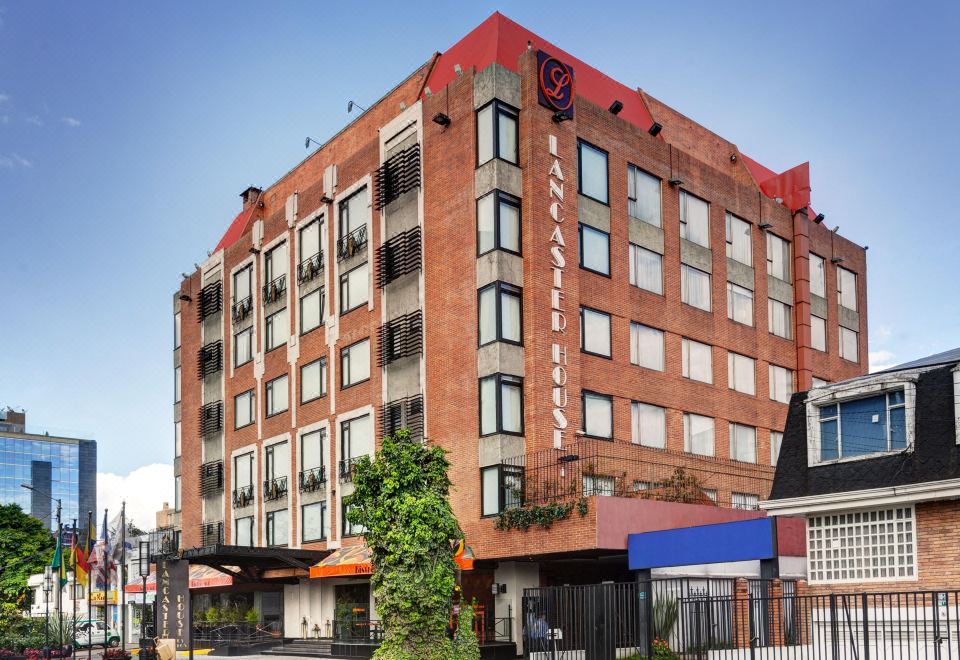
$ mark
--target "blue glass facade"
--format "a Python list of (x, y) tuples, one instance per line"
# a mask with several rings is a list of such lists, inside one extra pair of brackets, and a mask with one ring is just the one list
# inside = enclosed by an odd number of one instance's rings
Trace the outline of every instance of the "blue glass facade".
[[(42, 436), (0, 432), (0, 504), (17, 503), (26, 511), (48, 524), (52, 529), (56, 529), (56, 504), (52, 499), (62, 499), (62, 522), (68, 526), (76, 518), (80, 527), (86, 527), (87, 511), (96, 511), (96, 442), (89, 440), (62, 439)], [(23, 488), (22, 484), (31, 485), (33, 490)]]

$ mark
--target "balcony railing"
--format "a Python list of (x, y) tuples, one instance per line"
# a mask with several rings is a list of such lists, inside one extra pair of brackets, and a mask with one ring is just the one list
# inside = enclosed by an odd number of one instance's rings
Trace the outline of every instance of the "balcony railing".
[(297, 267), (297, 276), (299, 284), (303, 284), (312, 280), (322, 274), (324, 263), (324, 253), (321, 251), (303, 260)]
[(203, 405), (199, 410), (198, 416), (201, 434), (205, 436), (222, 430), (223, 426), (223, 405), (221, 400)]
[(201, 526), (201, 546), (207, 546), (223, 544), (223, 521), (202, 523)]
[(339, 619), (333, 621), (333, 639), (340, 641), (363, 642), (371, 642), (378, 643), (383, 641), (383, 626), (381, 621), (377, 620), (355, 619)]
[(220, 339), (204, 346), (198, 350), (198, 377), (201, 381), (207, 376), (212, 375), (222, 370), (223, 364), (223, 344)]
[(179, 547), (179, 537), (174, 527), (166, 527), (153, 530), (148, 533), (148, 539), (150, 547), (151, 558), (172, 556), (177, 554)]
[(223, 469), (223, 462), (218, 460), (205, 463), (200, 466), (200, 490), (202, 496), (214, 495), (218, 493), (222, 492), (224, 480)]
[(234, 323), (239, 323), (251, 313), (253, 308), (253, 300), (252, 296), (247, 296), (247, 297), (233, 303), (231, 307), (231, 315)]
[(325, 488), (327, 479), (325, 465), (299, 472), (299, 488), (300, 492), (315, 492)]
[(366, 225), (363, 225), (337, 240), (337, 253), (338, 261), (342, 261), (347, 258), (352, 257), (366, 247), (368, 241)]
[(253, 503), (254, 499), (254, 490), (253, 485), (249, 485), (238, 488), (233, 491), (233, 508), (243, 508)]
[(286, 294), (286, 275), (284, 274), (274, 279), (262, 287), (263, 303), (267, 305), (280, 299)]
[(339, 481), (342, 483), (349, 483), (353, 481), (353, 477), (355, 466), (359, 459), (357, 458), (353, 458), (349, 459), (343, 459), (338, 462), (338, 471)]
[(287, 476), (267, 480), (263, 482), (263, 495), (265, 500), (270, 501), (276, 500), (286, 496), (288, 491)]
[(205, 319), (221, 311), (222, 303), (222, 284), (219, 280), (206, 285), (202, 288), (199, 294), (197, 309), (197, 319), (200, 323)]

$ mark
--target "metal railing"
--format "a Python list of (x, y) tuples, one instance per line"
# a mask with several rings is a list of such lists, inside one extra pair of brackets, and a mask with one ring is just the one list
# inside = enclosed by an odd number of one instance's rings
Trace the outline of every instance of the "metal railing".
[(298, 483), (300, 492), (315, 492), (325, 488), (327, 479), (325, 466), (320, 466), (315, 468), (304, 470), (299, 473)]
[(300, 262), (297, 267), (297, 274), (298, 284), (302, 284), (310, 281), (321, 274), (324, 266), (324, 252), (320, 251)]
[(263, 286), (262, 289), (263, 303), (268, 304), (281, 299), (286, 292), (286, 274), (277, 277)]
[(193, 620), (193, 640), (195, 644), (201, 643), (205, 645), (216, 646), (225, 644), (236, 645), (250, 645), (282, 639), (283, 635), (282, 623), (278, 621), (267, 623), (229, 622), (210, 622)]
[(250, 505), (254, 502), (254, 489), (252, 484), (247, 486), (239, 487), (233, 491), (233, 508), (243, 508)]
[(285, 476), (263, 481), (263, 496), (266, 501), (271, 501), (279, 499), (287, 495), (288, 490), (287, 477)]
[(222, 520), (218, 522), (201, 523), (201, 545), (206, 546), (215, 545), (223, 543), (223, 525)]
[(337, 246), (337, 256), (339, 262), (356, 254), (366, 246), (368, 241), (367, 236), (367, 229), (366, 225), (362, 225), (346, 235), (338, 239)]
[(356, 457), (351, 459), (343, 459), (338, 462), (338, 475), (340, 483), (347, 483), (352, 482), (355, 465), (358, 460)]
[(148, 532), (148, 538), (151, 557), (162, 557), (176, 555), (179, 549), (178, 537), (175, 527), (170, 527), (158, 528)]
[(252, 296), (247, 296), (247, 297), (233, 303), (231, 307), (231, 315), (233, 323), (238, 323), (248, 316), (252, 312), (253, 306), (253, 300)]
[(383, 638), (383, 626), (382, 622), (378, 620), (356, 619), (342, 619), (333, 621), (333, 639), (340, 641), (363, 642), (380, 643)]

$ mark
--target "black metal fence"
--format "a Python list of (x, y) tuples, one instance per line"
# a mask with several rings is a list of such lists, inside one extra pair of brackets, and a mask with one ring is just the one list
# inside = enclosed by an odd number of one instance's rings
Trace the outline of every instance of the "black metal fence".
[(940, 591), (811, 595), (797, 593), (795, 583), (752, 580), (738, 588), (734, 580), (657, 580), (648, 582), (536, 588), (524, 590), (523, 638), (525, 658), (532, 660), (597, 660), (667, 658), (690, 660), (827, 660), (960, 659), (960, 591)]
[(225, 644), (240, 645), (258, 644), (269, 641), (282, 641), (283, 633), (280, 622), (262, 622), (258, 623), (242, 622), (200, 622), (194, 621), (193, 639), (195, 647), (216, 646)]

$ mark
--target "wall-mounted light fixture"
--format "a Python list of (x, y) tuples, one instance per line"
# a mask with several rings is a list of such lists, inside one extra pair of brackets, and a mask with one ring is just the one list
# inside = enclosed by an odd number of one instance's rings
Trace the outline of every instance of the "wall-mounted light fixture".
[(324, 145), (323, 144), (309, 136), (308, 135), (305, 139), (305, 149), (309, 149), (310, 144), (311, 142), (317, 145), (317, 147), (321, 147)]
[(759, 229), (764, 230), (766, 230), (771, 228), (774, 226), (770, 223), (763, 223), (759, 224)]
[(326, 204), (330, 204), (335, 200), (325, 193), (321, 196), (321, 202)]
[(443, 127), (449, 126), (451, 124), (451, 120), (449, 116), (441, 112), (437, 112), (433, 117), (433, 122)]
[(648, 130), (648, 133), (652, 136), (656, 137), (660, 133), (662, 129), (662, 125), (655, 121)]
[(249, 252), (252, 254), (257, 255), (261, 253), (260, 249), (254, 246), (249, 247)]
[(824, 221), (825, 217), (824, 213), (820, 213), (815, 216), (814, 221), (816, 224), (820, 224)]
[(562, 111), (558, 111), (553, 114), (552, 119), (555, 123), (559, 123), (572, 119), (569, 115)]
[(680, 186), (683, 182), (682, 179), (676, 178), (672, 178), (668, 180), (669, 185), (676, 187)]
[(831, 258), (831, 263), (835, 264), (839, 264), (845, 262), (844, 258), (840, 257), (835, 257)]
[(192, 301), (192, 297), (186, 294), (180, 294), (179, 296), (179, 300), (183, 302), (188, 302)]
[(610, 106), (608, 111), (617, 116), (622, 110), (623, 108), (623, 103), (618, 100), (614, 100)]

